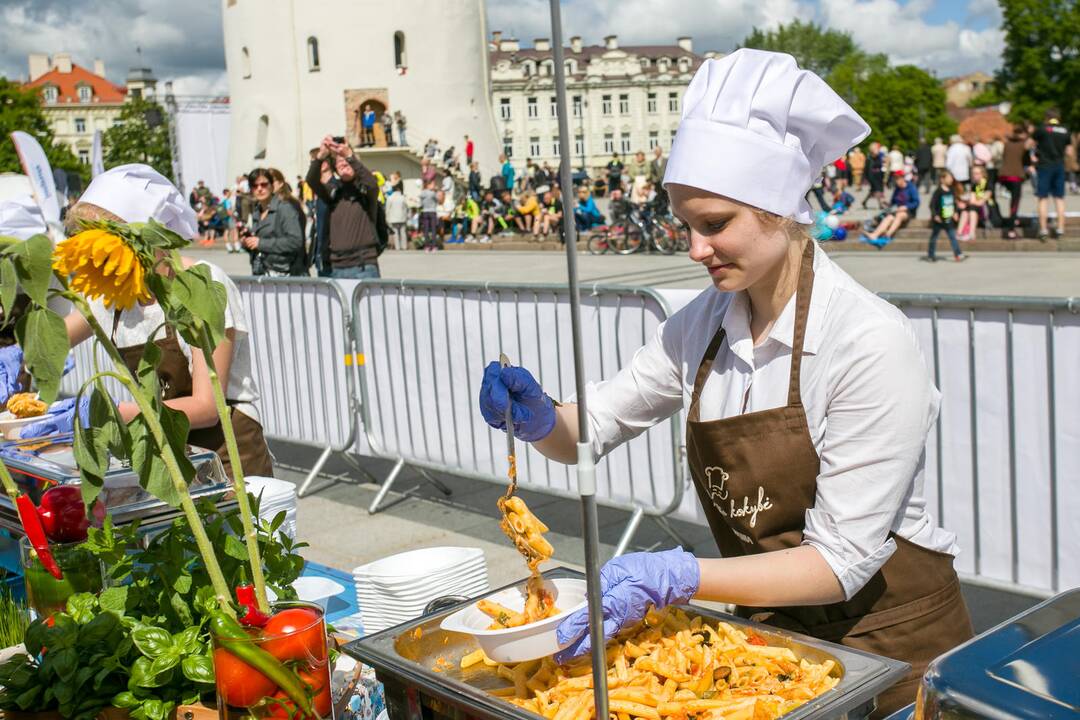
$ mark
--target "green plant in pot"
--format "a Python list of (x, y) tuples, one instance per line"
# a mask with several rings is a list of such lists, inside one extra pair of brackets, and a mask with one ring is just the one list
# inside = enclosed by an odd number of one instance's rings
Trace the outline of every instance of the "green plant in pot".
[[(185, 267), (177, 251), (188, 242), (152, 220), (146, 223), (91, 222), (54, 250), (43, 235), (24, 241), (0, 239), (0, 309), (7, 309), (19, 289), (30, 298), (31, 307), (15, 327), (26, 363), (45, 403), (56, 397), (68, 344), (63, 320), (46, 306), (51, 296), (63, 296), (84, 317), (112, 366), (98, 369), (76, 394), (75, 408), (88, 406), (88, 418), (75, 424), (74, 456), (80, 468), (82, 501), (89, 507), (101, 491), (110, 456), (129, 461), (145, 490), (183, 512), (183, 520), (134, 556), (134, 530), (118, 531), (108, 521), (100, 531), (91, 530), (87, 544), (109, 569), (110, 581), (125, 584), (105, 590), (100, 596), (72, 595), (64, 610), (28, 628), (36, 656), (0, 669), (0, 682), (7, 678), (0, 709), (58, 711), (68, 717), (90, 717), (107, 707), (126, 708), (135, 719), (163, 720), (177, 707), (213, 693), (245, 713), (286, 717), (324, 717), (322, 698), (330, 693), (325, 628), (320, 611), (290, 607), (276, 615), (268, 603), (266, 569), (270, 569), (281, 598), (303, 564), (288, 540), (273, 539), (273, 522), (259, 527), (248, 495), (230, 414), (212, 353), (225, 337), (225, 291), (204, 266)], [(210, 504), (197, 505), (187, 491), (195, 470), (185, 455), (188, 418), (163, 403), (156, 370), (161, 355), (156, 344), (148, 342), (137, 368), (131, 372), (87, 302), (98, 297), (117, 310), (142, 302), (158, 302), (168, 324), (206, 363), (231, 465), (239, 512), (224, 517)], [(75, 648), (90, 624), (117, 629), (121, 637), (95, 672), (65, 651), (58, 662), (53, 650)], [(103, 378), (113, 378), (127, 390), (141, 412), (126, 423), (104, 389)], [(312, 636), (312, 622), (317, 621), (316, 664), (289, 652), (296, 635)], [(6, 468), (0, 463), (0, 480), (23, 516), (27, 503), (18, 493)], [(56, 577), (58, 569), (47, 545), (34, 544), (45, 568)], [(74, 686), (73, 698), (48, 689), (56, 679)]]

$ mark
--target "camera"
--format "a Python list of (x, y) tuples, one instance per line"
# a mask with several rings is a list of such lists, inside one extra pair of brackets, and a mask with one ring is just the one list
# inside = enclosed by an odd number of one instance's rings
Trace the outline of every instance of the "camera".
[(332, 138), (334, 142), (340, 144), (344, 144), (345, 142), (345, 137), (343, 136), (335, 136)]

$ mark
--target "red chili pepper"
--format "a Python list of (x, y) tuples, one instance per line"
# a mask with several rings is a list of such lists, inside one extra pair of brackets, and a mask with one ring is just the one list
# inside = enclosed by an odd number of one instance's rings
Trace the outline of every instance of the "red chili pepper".
[(62, 572), (52, 556), (37, 508), (29, 497), (21, 494), (16, 501), (16, 505), (22, 526), (32, 546), (45, 569), (57, 579), (62, 579)]
[(244, 609), (244, 613), (239, 619), (242, 624), (255, 627), (264, 627), (269, 621), (271, 617), (259, 611), (256, 599), (254, 586), (250, 584), (241, 584), (236, 587), (236, 595), (237, 601)]

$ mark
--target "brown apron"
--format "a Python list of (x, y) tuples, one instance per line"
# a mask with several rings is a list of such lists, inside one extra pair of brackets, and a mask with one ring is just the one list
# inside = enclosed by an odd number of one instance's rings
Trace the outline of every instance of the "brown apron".
[[(787, 406), (718, 420), (700, 421), (699, 397), (726, 336), (722, 326), (716, 332), (697, 371), (687, 422), (687, 449), (691, 475), (722, 556), (746, 555), (796, 547), (802, 543), (806, 509), (814, 507), (820, 462), (811, 438), (801, 398), (800, 368), (814, 276), (812, 262), (815, 242), (810, 241), (803, 255), (798, 286)], [(908, 663), (913, 667), (909, 675), (879, 697), (877, 716), (882, 717), (914, 701), (918, 683), (929, 661), (973, 636), (971, 624), (950, 555), (926, 549), (891, 533), (898, 549), (866, 585), (848, 601), (819, 606), (772, 608), (737, 608), (739, 615)]]
[[(232, 406), (231, 417), (243, 471), (246, 476), (273, 476), (273, 462), (260, 423)], [(166, 337), (155, 342), (161, 350), (161, 358), (157, 371), (163, 401), (192, 395), (193, 385), (188, 358), (183, 354), (173, 328), (166, 326)], [(232, 475), (222, 427), (220, 422), (210, 427), (189, 430), (188, 439), (189, 444), (215, 451), (221, 459), (227, 478), (231, 479)], [(130, 371), (134, 373), (143, 354), (144, 346), (138, 345), (118, 349)]]

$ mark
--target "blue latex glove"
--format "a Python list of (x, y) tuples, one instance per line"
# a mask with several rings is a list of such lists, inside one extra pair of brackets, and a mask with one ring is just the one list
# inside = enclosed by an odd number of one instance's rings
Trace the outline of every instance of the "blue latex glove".
[[(698, 590), (700, 582), (700, 568), (696, 557), (679, 547), (671, 550), (653, 553), (639, 552), (616, 557), (605, 564), (600, 573), (605, 640), (611, 640), (622, 628), (641, 621), (651, 605), (659, 609), (671, 604), (682, 604), (688, 602)], [(557, 628), (557, 639), (560, 645), (571, 643), (566, 649), (556, 654), (555, 661), (562, 664), (591, 650), (588, 608), (582, 608), (565, 618)]]
[(23, 353), (19, 345), (11, 345), (0, 349), (0, 406), (5, 404), (11, 395), (21, 391), (22, 389), (18, 381), (18, 377), (22, 368), (23, 360)]
[(498, 362), (491, 362), (485, 369), (479, 395), (480, 410), (486, 422), (495, 429), (505, 430), (505, 416), (508, 402), (512, 403), (513, 430), (515, 437), (528, 442), (540, 441), (552, 432), (556, 421), (554, 404), (527, 369), (513, 366), (502, 368)]
[(75, 398), (69, 398), (55, 402), (49, 408), (49, 416), (39, 421), (25, 425), (20, 430), (20, 438), (32, 438), (70, 432), (74, 430), (75, 415), (77, 411), (82, 427), (87, 427), (89, 423), (90, 396), (84, 394), (77, 409)]

